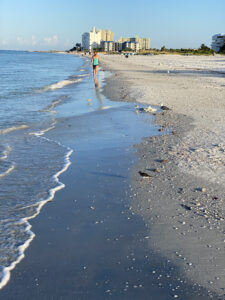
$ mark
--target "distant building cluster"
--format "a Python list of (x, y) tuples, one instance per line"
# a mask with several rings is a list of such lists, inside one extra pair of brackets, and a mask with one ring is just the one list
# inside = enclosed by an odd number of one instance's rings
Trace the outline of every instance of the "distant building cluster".
[(212, 43), (211, 46), (214, 51), (219, 52), (221, 48), (225, 45), (225, 34), (221, 33), (222, 34), (217, 34), (213, 35), (212, 39)]
[(95, 28), (97, 27), (93, 27), (91, 31), (89, 32), (84, 33), (82, 36), (82, 47), (83, 49), (87, 49), (89, 51), (93, 51), (91, 50), (100, 48), (102, 40), (103, 41), (108, 42), (113, 41), (114, 37), (114, 33), (107, 29), (108, 30), (99, 30)]
[(97, 27), (93, 27), (91, 31), (87, 32), (82, 35), (82, 47), (83, 49), (91, 52), (94, 49), (100, 49), (105, 52), (119, 52), (123, 50), (130, 50), (136, 52), (140, 50), (146, 50), (150, 49), (150, 38), (143, 38), (137, 37), (139, 36), (128, 38), (130, 37), (121, 37), (118, 41), (114, 41), (114, 33), (108, 29), (106, 30), (99, 30), (95, 28)]

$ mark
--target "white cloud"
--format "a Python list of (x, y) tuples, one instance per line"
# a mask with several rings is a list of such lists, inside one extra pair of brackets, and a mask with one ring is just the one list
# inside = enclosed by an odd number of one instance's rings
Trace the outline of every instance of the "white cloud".
[(20, 44), (24, 44), (24, 40), (19, 36), (17, 36), (16, 41)]
[(21, 46), (24, 46), (22, 45), (26, 46), (31, 44), (31, 39), (26, 39), (19, 36), (17, 36), (16, 39), (17, 44)]
[(15, 40), (13, 41), (11, 41), (11, 45), (15, 45), (17, 49), (25, 49), (29, 48), (29, 49), (34, 47), (38, 45), (39, 44), (39, 40), (35, 37), (37, 36), (32, 35), (31, 37), (26, 38), (20, 37), (22, 36), (17, 36)]
[(60, 40), (57, 34), (52, 34), (54, 35), (44, 37), (42, 36), (33, 35), (27, 36), (17, 35), (13, 38), (9, 38), (5, 37), (0, 38), (0, 45), (1, 49), (25, 50), (29, 49), (30, 50), (45, 50), (60, 49), (65, 47), (64, 45), (64, 41)]
[(58, 42), (58, 36), (57, 35), (53, 35), (53, 40)]
[(31, 37), (31, 42), (32, 46), (34, 46), (38, 44), (38, 41), (36, 37), (34, 36)]
[(47, 37), (43, 38), (44, 42), (49, 45), (56, 45), (58, 42), (58, 37), (56, 34), (51, 37)]
[(4, 39), (0, 41), (0, 42), (2, 46), (6, 46), (8, 43), (8, 41)]
[(35, 46), (39, 44), (40, 45), (44, 44), (45, 45), (56, 45), (58, 42), (58, 37), (56, 34), (50, 37), (45, 37), (41, 40), (36, 37), (37, 36), (32, 35), (30, 38), (26, 39), (22, 38), (19, 36), (16, 37), (17, 44), (22, 45), (30, 46), (29, 45)]

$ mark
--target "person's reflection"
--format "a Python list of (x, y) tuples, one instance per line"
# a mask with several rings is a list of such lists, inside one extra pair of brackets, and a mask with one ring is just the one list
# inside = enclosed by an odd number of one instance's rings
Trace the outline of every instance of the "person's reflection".
[(102, 94), (101, 94), (99, 81), (97, 80), (97, 76), (94, 81), (95, 85), (95, 88), (96, 96), (99, 102), (99, 110), (100, 110), (104, 109), (103, 105), (104, 103), (104, 99)]
[(96, 90), (98, 87), (100, 90), (100, 85), (98, 80), (96, 76), (94, 79), (95, 86)]

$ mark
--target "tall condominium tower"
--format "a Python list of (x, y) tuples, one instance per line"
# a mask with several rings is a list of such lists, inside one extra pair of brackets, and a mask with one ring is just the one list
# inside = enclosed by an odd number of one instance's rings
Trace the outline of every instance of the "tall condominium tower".
[(101, 30), (101, 35), (102, 41), (113, 41), (114, 37), (114, 33), (108, 29), (104, 30)]
[(82, 48), (88, 50), (88, 51), (92, 51), (94, 49), (100, 48), (101, 41), (113, 41), (114, 33), (108, 29), (104, 30), (99, 30), (95, 28), (97, 27), (93, 27), (91, 31), (89, 32), (84, 33), (82, 36)]
[(101, 31), (96, 29), (94, 26), (90, 32), (87, 32), (82, 35), (82, 48), (88, 50), (88, 51), (92, 51), (95, 48), (99, 48), (99, 47), (101, 40)]
[(129, 37), (131, 38), (125, 37), (121, 37), (118, 42), (120, 43), (129, 42), (134, 42), (139, 43), (139, 49), (142, 50), (146, 50), (150, 49), (150, 38), (141, 38), (137, 36), (135, 37)]

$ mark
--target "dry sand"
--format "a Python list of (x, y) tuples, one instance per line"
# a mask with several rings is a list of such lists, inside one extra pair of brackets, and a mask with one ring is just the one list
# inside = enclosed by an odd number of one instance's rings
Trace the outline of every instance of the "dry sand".
[[(188, 56), (170, 55), (148, 56), (130, 56), (128, 59), (121, 55), (105, 55), (100, 58), (104, 68), (114, 72), (105, 88), (106, 95), (115, 100), (134, 101), (158, 106), (162, 104), (168, 106), (172, 110), (156, 113), (156, 124), (162, 126), (162, 131), (170, 127), (174, 134), (166, 134), (161, 137), (146, 138), (141, 145), (137, 145), (138, 164), (134, 169), (132, 177), (134, 193), (132, 208), (135, 212), (140, 214), (149, 226), (149, 246), (174, 263), (179, 266), (184, 275), (198, 285), (202, 286), (222, 297), (225, 293), (225, 180), (225, 56)], [(137, 171), (148, 172), (152, 177), (148, 179), (141, 179)]]

